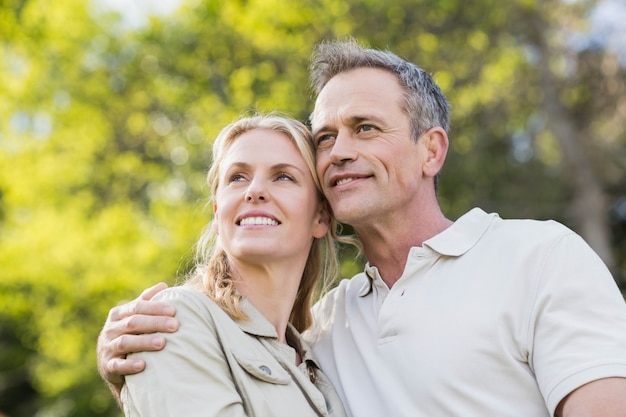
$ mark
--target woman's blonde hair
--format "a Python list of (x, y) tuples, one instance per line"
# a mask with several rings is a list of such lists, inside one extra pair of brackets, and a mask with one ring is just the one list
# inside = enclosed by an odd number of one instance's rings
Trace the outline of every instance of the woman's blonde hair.
[[(225, 127), (218, 135), (213, 146), (213, 160), (207, 176), (207, 181), (212, 196), (215, 196), (218, 188), (220, 168), (225, 155), (237, 138), (247, 132), (259, 129), (268, 129), (285, 134), (298, 149), (305, 161), (315, 184), (319, 201), (326, 206), (330, 215), (331, 211), (322, 193), (321, 186), (315, 170), (315, 152), (310, 132), (305, 125), (298, 121), (276, 113), (250, 115), (240, 119)], [(204, 292), (213, 300), (234, 320), (243, 320), (248, 319), (239, 306), (242, 296), (236, 292), (227, 256), (209, 223), (196, 245), (196, 264), (185, 284)], [(336, 249), (336, 240), (349, 242), (351, 238), (338, 238), (338, 225), (332, 217), (330, 229), (323, 238), (314, 239), (305, 267), (290, 318), (291, 324), (299, 331), (303, 331), (312, 325), (312, 316), (310, 311), (316, 287), (321, 286), (322, 291), (326, 290), (337, 277), (339, 265)]]

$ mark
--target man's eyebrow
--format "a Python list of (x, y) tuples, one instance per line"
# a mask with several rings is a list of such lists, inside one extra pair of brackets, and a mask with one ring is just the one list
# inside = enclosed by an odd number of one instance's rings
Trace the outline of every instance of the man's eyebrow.
[[(381, 123), (381, 119), (379, 117), (372, 115), (354, 115), (344, 119), (347, 120), (349, 125), (354, 126), (366, 121), (371, 121)], [(316, 137), (320, 132), (327, 131), (332, 131), (336, 130), (326, 125), (325, 125), (313, 130), (312, 133), (313, 137)]]
[(312, 135), (314, 139), (319, 133), (323, 131), (327, 131), (331, 130), (330, 128), (326, 126), (323, 126), (316, 129), (312, 130)]

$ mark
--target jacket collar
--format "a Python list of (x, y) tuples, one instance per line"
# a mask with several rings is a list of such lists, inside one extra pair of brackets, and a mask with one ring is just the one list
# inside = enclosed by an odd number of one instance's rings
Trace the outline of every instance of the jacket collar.
[[(242, 331), (257, 337), (271, 338), (277, 340), (278, 336), (274, 326), (246, 299), (242, 299), (240, 306), (241, 310), (248, 316), (249, 320), (236, 321)], [(300, 355), (303, 362), (313, 362), (319, 368), (318, 364), (314, 358), (310, 346), (304, 340), (300, 334), (291, 323), (288, 323), (286, 330), (286, 338), (288, 345), (292, 347)]]
[(245, 298), (240, 301), (240, 307), (242, 311), (248, 318), (248, 320), (241, 320), (237, 322), (242, 331), (260, 337), (278, 338), (277, 332), (272, 324)]

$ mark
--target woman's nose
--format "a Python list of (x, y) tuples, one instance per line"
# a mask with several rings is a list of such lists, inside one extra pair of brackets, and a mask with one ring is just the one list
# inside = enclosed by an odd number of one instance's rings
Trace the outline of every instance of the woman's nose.
[(245, 198), (246, 202), (250, 202), (265, 201), (267, 200), (267, 192), (263, 186), (256, 181), (253, 180), (247, 190), (246, 189)]

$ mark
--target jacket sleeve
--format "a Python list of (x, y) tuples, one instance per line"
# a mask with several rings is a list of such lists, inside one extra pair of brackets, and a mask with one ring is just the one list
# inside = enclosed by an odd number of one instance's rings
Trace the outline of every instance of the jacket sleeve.
[(169, 334), (161, 334), (168, 340), (163, 350), (156, 352), (144, 352), (133, 354), (147, 362), (143, 372), (126, 377), (126, 384), (122, 392), (125, 413), (127, 417), (178, 416), (192, 417), (197, 416), (246, 416), (242, 401), (234, 382), (217, 333), (214, 319), (200, 293), (182, 287), (174, 287), (157, 295), (158, 299), (171, 303), (176, 309), (176, 316), (180, 324), (179, 331)]

